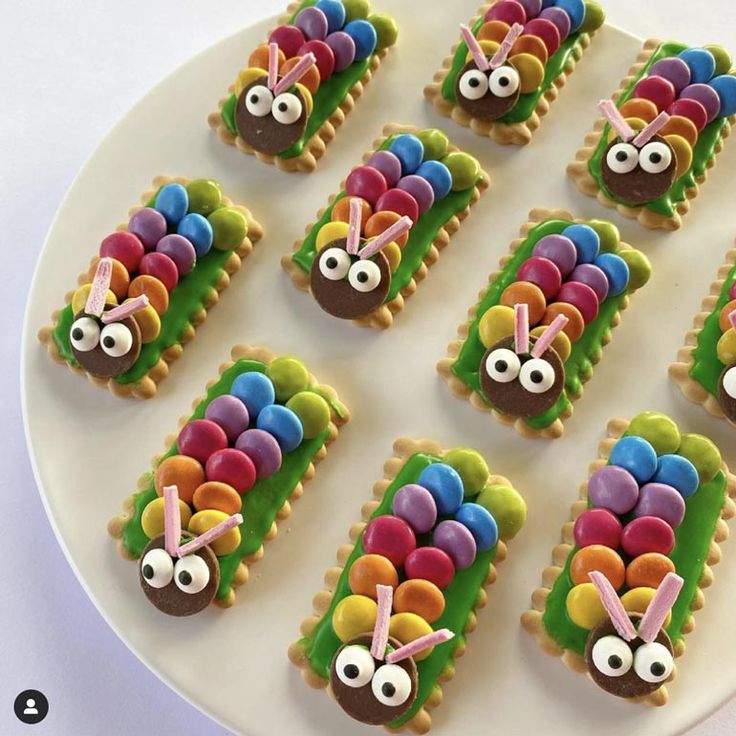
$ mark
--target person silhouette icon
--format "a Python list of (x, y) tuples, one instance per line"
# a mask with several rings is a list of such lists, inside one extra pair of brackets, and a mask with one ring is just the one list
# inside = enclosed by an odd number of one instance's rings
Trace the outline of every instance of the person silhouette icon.
[(33, 689), (28, 689), (18, 694), (14, 702), (14, 711), (17, 718), (22, 722), (28, 724), (34, 724), (39, 723), (45, 719), (49, 712), (49, 703), (47, 698), (41, 691)]
[(37, 715), (40, 713), (36, 707), (36, 701), (32, 698), (28, 698), (26, 701), (26, 706), (23, 712), (24, 715)]

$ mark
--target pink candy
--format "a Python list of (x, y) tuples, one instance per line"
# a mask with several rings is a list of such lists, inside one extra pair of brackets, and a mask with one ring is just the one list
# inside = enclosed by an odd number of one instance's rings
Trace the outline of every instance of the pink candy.
[(552, 300), (557, 294), (561, 286), (562, 278), (559, 267), (551, 260), (541, 256), (532, 256), (523, 263), (519, 269), (517, 275), (517, 280), (531, 282), (539, 287), (548, 301)]
[(316, 66), (319, 71), (322, 84), (331, 77), (335, 69), (335, 57), (333, 52), (329, 45), (321, 40), (309, 40), (299, 49), (298, 56), (304, 56), (311, 51), (316, 58)]
[(253, 487), (256, 480), (256, 469), (252, 460), (240, 450), (231, 448), (216, 450), (208, 459), (205, 466), (207, 480), (223, 482), (233, 487), (239, 494), (243, 495)]
[(621, 536), (621, 543), (626, 553), (632, 557), (636, 557), (647, 552), (654, 552), (668, 556), (672, 550), (675, 542), (675, 536), (672, 527), (663, 519), (653, 516), (642, 516), (631, 521), (624, 529)]
[(667, 110), (676, 99), (676, 93), (674, 85), (667, 79), (656, 75), (652, 75), (644, 78), (638, 82), (634, 90), (633, 97), (640, 97), (649, 100), (654, 103), (659, 112)]
[(137, 236), (127, 231), (120, 231), (110, 234), (102, 241), (99, 253), (101, 257), (107, 257), (116, 259), (123, 264), (129, 273), (133, 273), (137, 271), (141, 260), (144, 256), (145, 250), (143, 245)]
[(413, 531), (406, 521), (395, 516), (386, 515), (377, 517), (370, 522), (365, 529), (362, 542), (364, 551), (369, 554), (379, 554), (390, 560), (397, 568), (403, 564), (407, 558), (416, 548), (416, 539)]
[(164, 253), (156, 252), (149, 252), (144, 255), (139, 264), (139, 273), (143, 275), (149, 275), (154, 277), (161, 281), (170, 293), (177, 285), (179, 277), (179, 273), (176, 265), (170, 257)]
[(572, 281), (568, 281), (562, 285), (557, 295), (556, 301), (561, 302), (566, 302), (578, 308), (581, 313), (586, 324), (590, 323), (598, 316), (599, 306), (598, 298), (594, 290), (589, 286), (580, 282)]
[(696, 127), (699, 132), (708, 124), (708, 113), (703, 105), (695, 99), (683, 98), (675, 101), (668, 110), (670, 115), (678, 115), (690, 119)]
[(561, 38), (559, 29), (553, 22), (545, 18), (538, 17), (526, 23), (523, 35), (531, 35), (538, 36), (543, 42), (547, 48), (550, 57), (555, 53), (561, 44)]
[(576, 545), (581, 548), (596, 544), (605, 546), (617, 551), (621, 543), (622, 525), (618, 517), (608, 510), (603, 508), (592, 508), (585, 511), (576, 519), (573, 531)]
[(287, 59), (296, 56), (306, 40), (300, 29), (293, 25), (283, 25), (277, 27), (271, 34), (269, 38), (269, 43), (276, 43), (284, 53)]
[(510, 26), (516, 23), (525, 24), (527, 17), (524, 7), (515, 0), (502, 0), (493, 5), (487, 12), (485, 16), (485, 21), (498, 20), (506, 23)]
[(407, 578), (414, 579), (424, 579), (433, 583), (442, 590), (449, 586), (454, 577), (455, 569), (451, 558), (446, 552), (436, 547), (427, 546), (415, 549), (405, 558), (404, 567)]
[(406, 191), (398, 188), (394, 188), (387, 191), (378, 199), (375, 205), (375, 211), (392, 211), (400, 215), (406, 215), (415, 223), (419, 217), (419, 206), (416, 199)]
[(353, 169), (347, 177), (345, 187), (347, 195), (361, 197), (367, 201), (376, 209), (375, 205), (378, 200), (387, 190), (387, 183), (385, 177), (376, 169), (367, 165), (362, 165)]
[(226, 448), (228, 444), (227, 436), (222, 428), (213, 421), (201, 419), (203, 420), (194, 420), (185, 425), (180, 432), (177, 441), (179, 452), (195, 459), (204, 465), (213, 453)]

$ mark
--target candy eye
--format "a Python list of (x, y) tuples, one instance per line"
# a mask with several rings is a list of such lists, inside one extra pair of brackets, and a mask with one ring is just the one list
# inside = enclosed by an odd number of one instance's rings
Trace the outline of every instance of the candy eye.
[(663, 142), (655, 141), (647, 144), (642, 148), (639, 154), (639, 162), (642, 169), (647, 172), (653, 174), (661, 173), (669, 167), (672, 161), (672, 152), (669, 146)]
[(182, 558), (177, 561), (174, 567), (174, 581), (177, 587), (183, 592), (190, 594), (194, 594), (198, 593), (206, 587), (210, 579), (210, 570), (203, 558), (194, 554)]
[(502, 98), (509, 97), (516, 93), (520, 85), (520, 78), (518, 73), (512, 66), (502, 66), (492, 72), (489, 79), (489, 86), (490, 90), (494, 96)]
[(322, 275), (329, 280), (342, 280), (347, 274), (351, 264), (351, 258), (347, 252), (339, 248), (328, 248), (320, 257), (319, 267)]
[(379, 266), (375, 262), (368, 260), (359, 260), (351, 266), (348, 275), (348, 279), (351, 286), (357, 291), (366, 293), (372, 291), (380, 284), (381, 278), (381, 274)]
[(466, 99), (475, 100), (482, 98), (487, 92), (489, 87), (488, 78), (484, 73), (478, 70), (469, 70), (462, 75), (459, 84), (459, 91)]
[(722, 381), (723, 388), (729, 397), (736, 399), (736, 366), (729, 368), (724, 374)]
[(248, 91), (245, 101), (245, 105), (248, 112), (252, 115), (258, 117), (264, 117), (272, 110), (273, 96), (272, 92), (265, 85), (256, 85)]
[(81, 352), (87, 352), (93, 350), (99, 342), (100, 336), (100, 328), (97, 322), (93, 319), (89, 317), (81, 317), (74, 322), (70, 331), (70, 339), (71, 343), (75, 349)]
[(629, 173), (634, 170), (639, 162), (639, 152), (636, 147), (629, 143), (618, 143), (611, 147), (607, 155), (606, 159), (608, 166), (614, 173), (621, 174)]
[(643, 645), (637, 649), (634, 655), (634, 668), (637, 675), (643, 680), (650, 683), (656, 683), (661, 682), (669, 677), (674, 667), (674, 663), (672, 655), (668, 649), (662, 644), (658, 642), (652, 642)]
[(141, 573), (146, 582), (153, 588), (162, 588), (168, 585), (172, 580), (174, 573), (174, 565), (172, 559), (164, 549), (160, 548), (156, 548), (149, 551), (144, 557), (141, 563)]
[(619, 677), (627, 673), (631, 668), (634, 657), (630, 648), (622, 639), (614, 635), (609, 635), (601, 638), (593, 645), (592, 656), (593, 663), (597, 670), (609, 677)]
[(271, 109), (273, 117), (280, 123), (286, 125), (294, 123), (299, 119), (302, 113), (302, 104), (296, 95), (289, 93), (281, 93), (273, 102)]
[(377, 700), (384, 705), (396, 707), (405, 703), (411, 694), (412, 684), (410, 676), (405, 669), (395, 664), (387, 664), (379, 667), (374, 676), (371, 685), (373, 693)]
[(502, 383), (507, 383), (516, 379), (519, 374), (521, 364), (517, 354), (510, 350), (505, 348), (501, 348), (492, 351), (486, 360), (485, 367), (488, 374), (493, 380)]
[(370, 682), (375, 670), (374, 660), (367, 648), (359, 645), (351, 645), (344, 648), (338, 655), (335, 664), (335, 671), (341, 682), (349, 687), (356, 688), (362, 687)]
[(519, 380), (523, 388), (531, 393), (540, 394), (545, 392), (551, 388), (555, 382), (555, 371), (551, 364), (542, 359), (534, 358), (524, 363), (521, 367), (519, 376)]
[(100, 335), (100, 343), (104, 352), (111, 357), (121, 357), (129, 352), (133, 343), (133, 337), (129, 328), (121, 323), (112, 323), (104, 327)]

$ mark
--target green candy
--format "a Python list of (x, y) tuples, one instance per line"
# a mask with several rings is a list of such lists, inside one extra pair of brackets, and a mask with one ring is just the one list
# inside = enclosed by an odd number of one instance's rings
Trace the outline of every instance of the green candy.
[(450, 153), (441, 160), (446, 165), (452, 176), (453, 182), (452, 191), (461, 191), (469, 188), (475, 184), (480, 174), (480, 166), (477, 160), (468, 154), (460, 151)]
[(216, 181), (207, 179), (196, 179), (187, 184), (186, 187), (189, 199), (189, 213), (197, 213), (206, 216), (213, 212), (220, 207), (222, 199), (220, 188)]
[(714, 76), (717, 76), (729, 73), (731, 69), (732, 61), (730, 56), (726, 49), (719, 45), (712, 44), (704, 46), (704, 49), (710, 52), (713, 56), (715, 58), (716, 64)]
[(617, 227), (612, 223), (608, 221), (595, 219), (589, 221), (587, 224), (596, 231), (600, 239), (600, 253), (617, 253), (619, 249), (620, 239), (620, 234)]
[(305, 439), (312, 439), (317, 437), (327, 429), (330, 421), (330, 409), (324, 398), (318, 394), (311, 391), (301, 391), (294, 395), (287, 401), (286, 406), (298, 416), (302, 424)]
[(498, 526), (500, 538), (505, 539), (513, 538), (523, 526), (527, 517), (527, 510), (525, 502), (515, 489), (509, 486), (501, 485), (492, 485), (484, 488), (479, 495), (476, 502), (488, 510), (494, 518)]
[(234, 209), (225, 207), (221, 207), (210, 214), (207, 218), (213, 229), (213, 248), (224, 251), (235, 249), (241, 245), (248, 232), (248, 224), (244, 214)]
[(711, 440), (699, 434), (683, 434), (678, 450), (678, 454), (691, 461), (697, 470), (702, 484), (706, 483), (713, 479), (720, 469), (722, 460), (719, 450)]
[(281, 403), (286, 402), (296, 394), (309, 388), (309, 374), (303, 363), (292, 357), (281, 357), (273, 360), (266, 369), (266, 374), (271, 380), (274, 386), (277, 401)]
[(435, 128), (421, 130), (417, 135), (424, 147), (424, 160), (438, 160), (446, 156), (449, 143), (448, 138), (444, 132)]
[(585, 2), (585, 14), (583, 23), (578, 30), (580, 32), (590, 33), (596, 30), (602, 26), (605, 20), (605, 13), (602, 7), (597, 2)]
[(370, 13), (370, 4), (369, 0), (343, 0), (343, 4), (346, 12), (346, 23), (358, 19), (367, 19)]
[(659, 412), (649, 411), (638, 415), (631, 421), (628, 430), (628, 434), (642, 437), (650, 443), (658, 455), (676, 453), (681, 444), (681, 436), (676, 423), (669, 417)]
[(377, 42), (376, 51), (380, 51), (395, 44), (398, 37), (398, 27), (394, 19), (390, 16), (386, 14), (374, 14), (367, 18), (375, 30), (377, 35)]
[(467, 448), (456, 448), (447, 452), (444, 457), (444, 462), (456, 470), (463, 482), (465, 496), (474, 495), (480, 493), (488, 481), (489, 475), (489, 470), (485, 460), (477, 451)]
[(628, 289), (629, 292), (635, 291), (645, 285), (649, 280), (651, 276), (651, 264), (644, 254), (637, 250), (633, 249), (621, 249), (618, 254), (627, 264), (629, 268), (630, 274)]

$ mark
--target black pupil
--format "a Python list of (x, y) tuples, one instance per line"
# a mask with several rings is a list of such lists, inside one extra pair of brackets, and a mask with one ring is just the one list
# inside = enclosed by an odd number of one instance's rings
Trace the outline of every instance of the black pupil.
[(499, 360), (495, 362), (494, 366), (496, 370), (500, 373), (501, 373), (505, 372), (508, 368), (508, 363), (504, 360)]
[(334, 257), (329, 257), (326, 261), (326, 265), (329, 269), (333, 269), (337, 267), (338, 263), (336, 258), (333, 256)]
[(622, 659), (617, 655), (611, 655), (608, 659), (608, 663), (611, 668), (615, 670), (619, 669), (622, 665)]
[(476, 77), (472, 77), (469, 81), (468, 83), (470, 87), (475, 88), (479, 86), (480, 84), (480, 80)]
[(615, 159), (620, 162), (624, 162), (627, 161), (629, 156), (627, 152), (623, 150), (619, 150), (616, 154)]
[(288, 107), (287, 103), (282, 101), (283, 102), (279, 103), (278, 107), (281, 112), (286, 112), (288, 108)]
[(390, 698), (395, 694), (396, 690), (395, 686), (391, 683), (387, 682), (381, 686), (381, 690), (383, 695)]
[(533, 370), (530, 375), (531, 382), (538, 384), (542, 382), (544, 378), (543, 373), (538, 370)]
[(362, 272), (359, 272), (356, 278), (360, 283), (364, 283), (368, 281), (369, 277), (368, 273), (364, 271), (360, 271)]
[(650, 670), (653, 675), (657, 677), (661, 677), (665, 672), (665, 665), (661, 662), (655, 662), (651, 665)]
[(83, 338), (84, 334), (83, 330), (81, 328), (77, 327), (73, 329), (72, 333), (72, 337), (76, 340), (80, 340)]
[(499, 78), (498, 82), (500, 86), (505, 87), (509, 85), (511, 80), (507, 77), (503, 76)]
[(105, 347), (111, 348), (115, 346), (115, 342), (114, 338), (108, 335), (103, 339), (103, 343)]
[(250, 98), (250, 100), (253, 104), (257, 104), (259, 101), (259, 97), (257, 93), (253, 93)]
[(358, 677), (359, 673), (359, 669), (357, 665), (353, 664), (347, 664), (344, 668), (343, 672), (348, 679), (354, 679)]
[(192, 575), (188, 571), (184, 570), (179, 573), (178, 578), (180, 583), (185, 586), (189, 585), (192, 581)]
[(152, 579), (154, 575), (154, 571), (152, 566), (149, 564), (143, 565), (142, 572), (143, 576), (148, 580)]
[(649, 158), (651, 163), (657, 164), (661, 162), (662, 160), (662, 156), (659, 152), (654, 152), (650, 154)]

